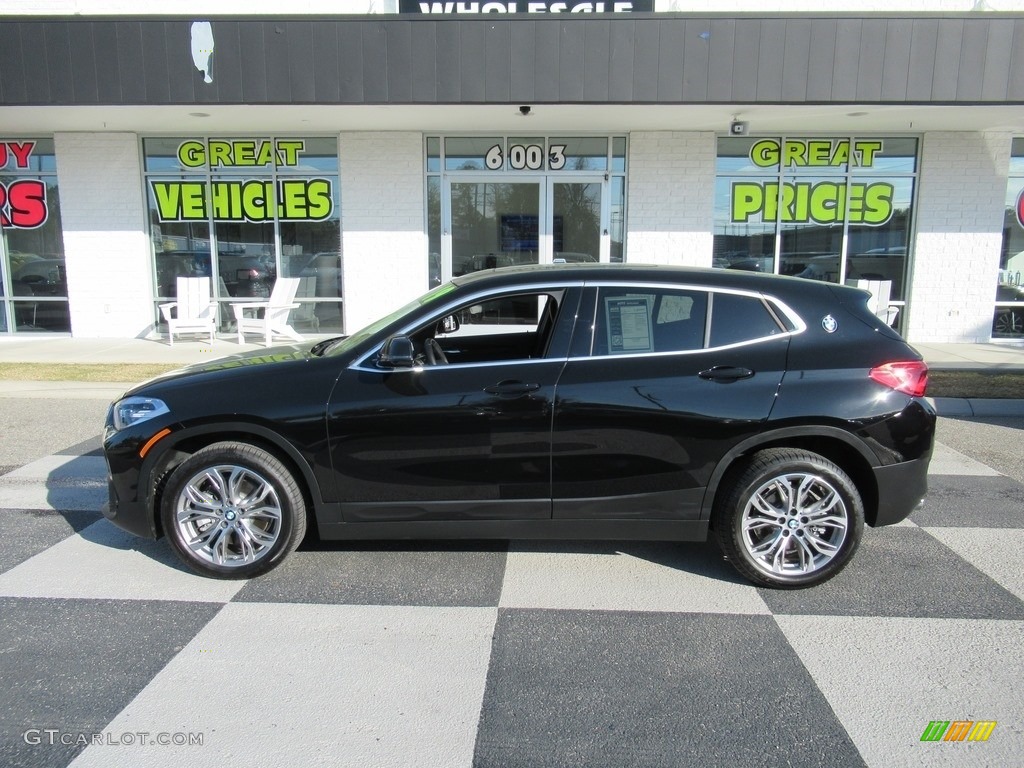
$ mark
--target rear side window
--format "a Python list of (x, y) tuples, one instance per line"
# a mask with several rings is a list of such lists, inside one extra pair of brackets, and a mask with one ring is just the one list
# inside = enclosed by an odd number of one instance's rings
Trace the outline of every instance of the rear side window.
[(715, 347), (745, 342), (780, 334), (782, 330), (761, 299), (753, 297), (722, 293), (715, 293), (712, 300), (710, 346)]
[(603, 288), (599, 291), (593, 351), (593, 355), (608, 355), (697, 350), (703, 348), (708, 296), (705, 291), (654, 288), (648, 289)]

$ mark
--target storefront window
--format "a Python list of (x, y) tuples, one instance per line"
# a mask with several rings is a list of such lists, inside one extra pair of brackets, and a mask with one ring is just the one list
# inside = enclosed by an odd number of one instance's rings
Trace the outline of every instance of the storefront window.
[(999, 273), (996, 291), (992, 333), (993, 339), (1024, 339), (1024, 138), (1013, 139), (1011, 162), (1006, 195), (1005, 215)]
[(268, 297), (278, 276), (301, 278), (296, 300), (302, 305), (292, 315), (293, 326), (304, 333), (342, 332), (342, 277), (340, 243), (340, 204), (336, 139), (315, 137), (200, 138), (194, 137), (144, 138), (144, 153), (158, 302), (174, 299), (178, 276), (211, 276), (216, 299), (221, 303), (220, 330), (230, 330), (234, 316), (227, 306), (232, 300)]
[(0, 332), (17, 331), (70, 332), (67, 283), (53, 139), (0, 139), (0, 284)]
[(907, 260), (917, 167), (917, 140), (913, 138), (847, 137), (733, 137), (718, 139), (715, 211), (714, 263), (717, 267), (777, 273), (839, 283), (882, 282), (889, 291), (892, 307), (886, 317), (899, 316), (896, 310), (905, 303)]

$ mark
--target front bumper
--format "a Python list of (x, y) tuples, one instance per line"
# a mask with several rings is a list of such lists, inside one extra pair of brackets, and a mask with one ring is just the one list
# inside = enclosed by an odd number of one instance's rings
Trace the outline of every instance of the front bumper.
[(137, 502), (127, 502), (117, 499), (114, 483), (110, 483), (110, 500), (102, 506), (102, 512), (105, 517), (120, 528), (140, 537), (154, 539), (159, 537), (155, 524), (155, 520), (145, 504)]
[(919, 506), (927, 491), (927, 472), (931, 454), (919, 459), (881, 467), (873, 468), (878, 490), (878, 508), (874, 521), (868, 521), (874, 526), (892, 525), (905, 519)]

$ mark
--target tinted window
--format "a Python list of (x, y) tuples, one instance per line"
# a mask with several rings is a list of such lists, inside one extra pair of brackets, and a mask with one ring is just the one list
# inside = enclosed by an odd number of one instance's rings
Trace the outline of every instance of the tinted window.
[(753, 297), (721, 293), (716, 293), (713, 298), (710, 343), (712, 347), (722, 346), (762, 338), (781, 333), (780, 328), (762, 301)]
[(707, 302), (707, 293), (700, 291), (688, 291), (668, 289), (632, 290), (625, 288), (602, 288), (599, 294), (593, 351), (593, 355), (620, 354), (694, 350), (703, 348)]

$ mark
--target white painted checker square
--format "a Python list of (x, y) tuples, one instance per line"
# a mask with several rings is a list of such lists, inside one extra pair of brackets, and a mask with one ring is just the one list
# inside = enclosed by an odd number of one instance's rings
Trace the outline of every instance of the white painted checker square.
[(1024, 530), (999, 528), (948, 528), (926, 527), (925, 531), (937, 539), (1020, 599), (1024, 601)]
[(182, 765), (345, 766), (462, 766), (471, 767), (497, 612), (496, 608), (460, 608), (233, 603), (226, 606), (104, 730), (112, 735), (134, 732), (204, 733), (203, 746), (89, 746), (72, 765), (78, 768), (138, 765), (177, 767)]
[(499, 606), (510, 608), (532, 608), (688, 612), (740, 614), (767, 614), (769, 610), (754, 586), (744, 582), (721, 557), (715, 544), (637, 543), (610, 545), (593, 542), (582, 544), (512, 542), (509, 549)]
[(100, 520), (0, 575), (0, 596), (20, 597), (194, 601), (199, 602), (227, 602), (245, 585), (245, 580), (219, 580), (205, 578), (187, 571), (170, 550), (167, 542), (140, 538), (117, 528), (107, 520)]
[[(890, 768), (928, 766), (1019, 765), (1024, 749), (1024, 698), (1020, 694), (1020, 681), (1024, 675), (1024, 657), (1021, 653), (1024, 621), (803, 616), (776, 615), (776, 621), (842, 723), (868, 765)], [(998, 721), (988, 742), (966, 743), (932, 743), (919, 740), (930, 721)]]
[(965, 455), (941, 443), (936, 441), (928, 470), (929, 475), (994, 476), (1002, 474), (992, 468)]
[(75, 510), (98, 511), (108, 497), (106, 464), (103, 457), (50, 455), (40, 459), (6, 474), (0, 480), (0, 508), (56, 510)]

